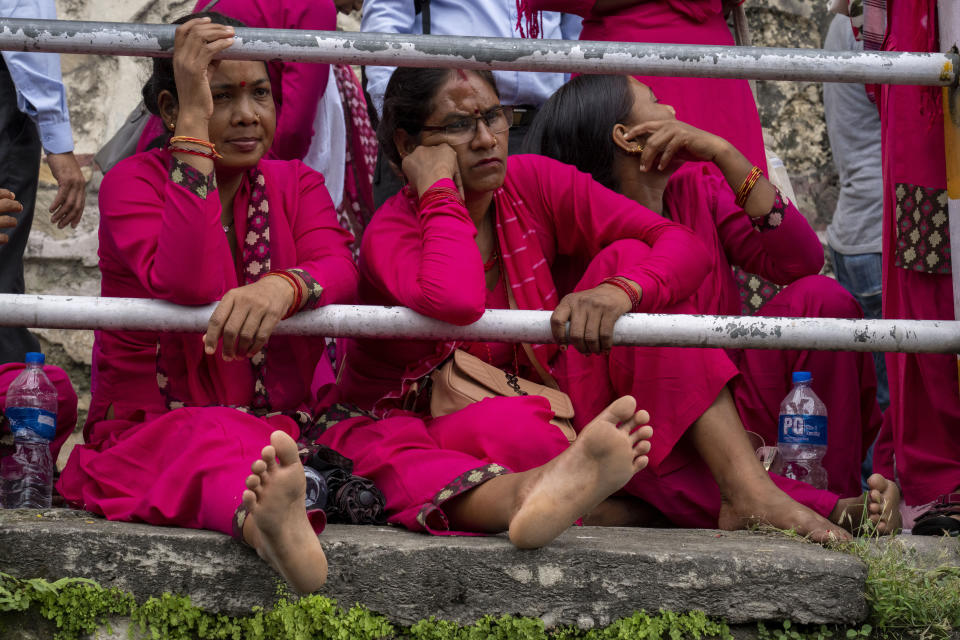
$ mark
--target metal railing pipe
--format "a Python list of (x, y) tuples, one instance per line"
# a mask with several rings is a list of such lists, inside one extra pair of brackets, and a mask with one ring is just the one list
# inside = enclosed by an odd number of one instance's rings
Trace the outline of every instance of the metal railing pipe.
[[(236, 28), (237, 42), (220, 55), (225, 59), (247, 59), (421, 67), (674, 76), (887, 84), (950, 85), (957, 82), (960, 57), (955, 53), (838, 52), (809, 49), (688, 45), (424, 35)], [(171, 57), (175, 27), (171, 25), (2, 18), (0, 22), (0, 50), (39, 51), (60, 53)]]
[[(960, 321), (880, 320), (854, 320), (850, 319), (674, 315), (660, 314), (628, 314), (617, 320), (614, 342), (618, 345), (786, 349), (960, 353)], [(331, 305), (317, 310), (302, 312), (278, 325), (275, 334), (392, 339), (452, 340), (553, 343), (548, 311), (487, 310), (479, 321), (464, 327), (433, 320), (404, 307)], [(169, 332), (203, 332), (214, 306), (184, 307), (161, 301), (135, 298), (111, 298), (1, 294), (0, 299), (0, 326), (24, 326), (34, 328), (133, 330)]]

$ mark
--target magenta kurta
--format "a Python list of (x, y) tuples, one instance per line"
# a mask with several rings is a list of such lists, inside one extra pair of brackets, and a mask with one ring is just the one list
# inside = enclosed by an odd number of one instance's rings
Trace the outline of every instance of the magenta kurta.
[[(948, 220), (943, 115), (941, 88), (883, 84), (878, 91), (882, 130), (884, 201), (883, 242), (883, 317), (934, 320), (954, 320)], [(955, 354), (922, 354), (890, 353), (886, 355), (890, 390), (890, 407), (885, 413), (884, 432), (889, 431), (896, 464), (896, 470), (906, 504), (919, 506), (960, 488), (960, 395)], [(883, 49), (893, 51), (938, 52), (936, 3), (932, 0), (888, 0), (888, 30)], [(891, 462), (878, 459), (879, 468), (889, 471)]]
[[(218, 354), (205, 356), (200, 334), (160, 334), (153, 332), (97, 331), (94, 348), (91, 408), (84, 434), (87, 445), (75, 448), (57, 488), (73, 505), (98, 512), (109, 518), (213, 529), (230, 533), (232, 516), (238, 505), (250, 464), (276, 427), (298, 437), (296, 422), (282, 415), (265, 420), (225, 406), (250, 407), (256, 379), (251, 360), (223, 361)], [(220, 219), (221, 203), (214, 185), (187, 184), (185, 164), (172, 169), (170, 153), (158, 150), (136, 155), (118, 164), (105, 178), (100, 191), (100, 266), (103, 296), (153, 298), (185, 305), (211, 304), (241, 283)], [(268, 216), (270, 269), (300, 268), (325, 288), (317, 304), (353, 302), (357, 275), (348, 247), (352, 239), (339, 225), (321, 175), (297, 161), (261, 161), (257, 166), (266, 198), (258, 208)], [(333, 376), (322, 337), (305, 338), (274, 336), (266, 346), (265, 384), (273, 411), (312, 411), (317, 392), (332, 384)], [(234, 201), (235, 234), (239, 248), (250, 238), (247, 205), (252, 197), (250, 179), (246, 175)], [(172, 397), (190, 407), (170, 411), (167, 403)], [(169, 389), (169, 398), (160, 393), (160, 384)]]
[[(476, 345), (419, 341), (351, 341), (347, 349), (341, 388), (346, 397), (394, 417), (378, 423), (364, 420), (342, 423), (325, 433), (321, 440), (355, 460), (357, 473), (373, 479), (384, 492), (391, 521), (436, 533), (450, 533), (442, 503), (497, 474), (540, 466), (567, 448), (566, 438), (549, 423), (549, 405), (540, 397), (500, 398), (482, 401), (443, 418), (431, 419), (421, 411), (410, 413), (397, 409), (407, 390), (460, 345), (482, 356)], [(642, 311), (691, 312), (693, 307), (683, 302), (701, 283), (712, 258), (688, 228), (671, 222), (605, 188), (572, 167), (538, 156), (511, 156), (504, 185), (495, 195), (498, 236), (507, 273), (515, 271), (508, 256), (524, 255), (528, 265), (566, 269), (565, 265), (591, 263), (583, 281), (622, 274), (643, 286)], [(464, 205), (434, 201), (420, 210), (414, 193), (406, 189), (383, 205), (365, 235), (361, 259), (361, 298), (368, 303), (404, 305), (432, 317), (464, 325), (477, 319), (487, 304), (503, 307), (506, 296), (486, 289), (482, 260), (475, 242), (476, 230)], [(679, 525), (715, 526), (720, 504), (719, 493), (709, 471), (678, 443), (688, 426), (708, 408), (737, 370), (722, 350), (617, 348), (613, 353), (627, 353), (632, 376), (627, 388), (651, 414), (654, 427), (649, 467), (629, 484), (627, 489), (658, 507)], [(577, 406), (577, 427), (581, 427), (596, 414), (589, 401), (596, 397), (601, 408), (615, 397), (588, 365), (582, 367), (570, 348), (549, 363)], [(511, 353), (491, 343), (494, 362), (509, 370), (516, 360), (522, 376), (536, 378), (521, 350)], [(830, 513), (837, 496), (803, 486), (796, 493), (821, 513)], [(555, 289), (539, 300), (517, 300), (519, 308), (553, 308), (558, 301)], [(509, 283), (516, 294), (537, 275), (520, 273)], [(502, 228), (515, 223), (529, 242), (511, 241)], [(605, 363), (604, 357), (582, 358)]]
[[(596, 0), (523, 0), (531, 9), (572, 13), (584, 17), (580, 40), (733, 46), (735, 42), (723, 16), (722, 0), (650, 0), (638, 2), (609, 14), (601, 15), (592, 11)], [(761, 126), (757, 108), (747, 80), (685, 77), (633, 76), (652, 89), (659, 102), (673, 106), (679, 119), (728, 140), (754, 164), (766, 172), (766, 160)]]
[[(663, 197), (672, 219), (689, 227), (715, 256), (716, 268), (708, 275), (695, 297), (697, 312), (732, 316), (740, 314), (739, 285), (730, 267), (735, 265), (785, 287), (761, 309), (760, 315), (795, 317), (863, 317), (856, 300), (834, 280), (818, 275), (823, 263), (823, 246), (805, 218), (791, 203), (785, 208), (781, 223), (774, 227), (763, 225), (760, 232), (735, 202), (734, 193), (716, 166), (702, 163), (689, 163), (671, 178)], [(764, 350), (731, 350), (730, 356), (743, 374), (732, 386), (740, 414), (747, 429), (761, 435), (768, 445), (776, 443), (779, 405), (791, 387), (791, 372), (801, 370), (813, 373), (813, 389), (825, 403), (829, 412), (828, 451), (824, 462), (829, 474), (829, 490), (844, 496), (860, 495), (860, 463), (880, 428), (881, 414), (876, 401), (876, 378), (870, 354), (854, 352)]]

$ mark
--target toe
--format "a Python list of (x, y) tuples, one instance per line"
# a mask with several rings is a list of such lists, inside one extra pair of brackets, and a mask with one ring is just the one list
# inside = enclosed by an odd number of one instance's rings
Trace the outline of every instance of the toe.
[(649, 461), (648, 456), (644, 455), (639, 455), (634, 459), (633, 464), (633, 472), (637, 473), (647, 467)]
[(615, 425), (629, 421), (632, 423), (629, 428), (633, 429), (632, 419), (636, 409), (636, 400), (631, 396), (622, 396), (606, 407), (597, 418), (597, 419), (609, 422)]
[(271, 435), (271, 444), (274, 448), (281, 465), (286, 466), (299, 463), (299, 451), (296, 443), (289, 435), (282, 431), (274, 431)]
[(276, 465), (276, 451), (274, 447), (269, 444), (262, 449), (261, 456), (262, 461), (267, 465), (265, 471), (270, 472)]
[(631, 442), (635, 446), (639, 443), (645, 443), (649, 445), (649, 440), (653, 434), (653, 429), (649, 426), (645, 426), (635, 430), (630, 436)]
[(268, 463), (261, 459), (259, 459), (254, 461), (251, 465), (251, 470), (254, 474), (261, 475), (266, 472), (268, 467)]
[(254, 491), (260, 487), (261, 481), (260, 476), (256, 474), (252, 474), (247, 476), (245, 483), (248, 490)]
[(242, 503), (245, 509), (249, 512), (253, 510), (256, 506), (257, 501), (257, 497), (255, 493), (248, 489), (243, 492), (242, 497)]

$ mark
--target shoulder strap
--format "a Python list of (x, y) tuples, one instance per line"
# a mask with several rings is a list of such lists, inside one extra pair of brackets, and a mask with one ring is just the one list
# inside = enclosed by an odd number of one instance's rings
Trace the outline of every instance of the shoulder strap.
[(211, 11), (213, 8), (220, 0), (212, 0), (207, 4), (199, 11), (197, 12), (204, 12)]
[[(528, 343), (521, 343), (525, 353), (530, 361), (534, 369), (544, 384), (549, 387), (556, 390), (561, 390), (553, 375), (541, 364)], [(501, 274), (505, 281), (510, 310), (514, 310), (518, 309), (506, 272), (505, 268), (502, 268), (503, 273)]]

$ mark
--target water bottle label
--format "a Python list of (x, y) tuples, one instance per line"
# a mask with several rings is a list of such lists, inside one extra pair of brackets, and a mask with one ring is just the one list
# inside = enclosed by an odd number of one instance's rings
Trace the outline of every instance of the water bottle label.
[(55, 438), (56, 417), (54, 413), (39, 408), (25, 407), (8, 407), (4, 412), (9, 421), (11, 430), (15, 436), (28, 429), (43, 438), (51, 441)]
[(779, 415), (779, 442), (788, 444), (827, 445), (827, 417), (819, 415)]

